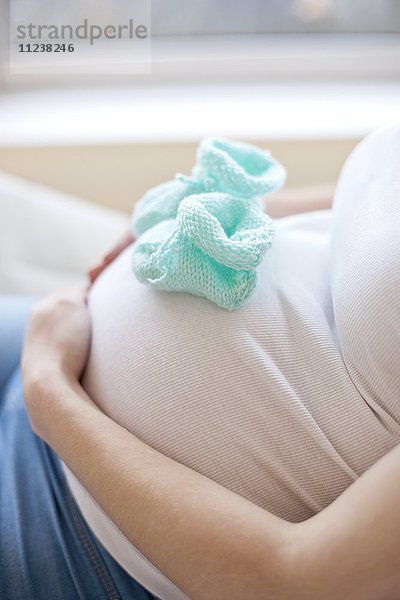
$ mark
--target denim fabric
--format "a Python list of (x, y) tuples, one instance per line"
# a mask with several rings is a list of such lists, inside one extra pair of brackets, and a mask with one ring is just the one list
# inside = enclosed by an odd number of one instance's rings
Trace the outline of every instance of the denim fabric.
[(18, 366), (25, 322), (32, 304), (32, 300), (8, 296), (0, 298), (0, 600), (116, 600), (125, 599), (150, 600), (154, 597), (128, 575), (114, 560), (90, 531), (67, 487), (58, 457), (46, 443), (33, 433), (25, 409)]

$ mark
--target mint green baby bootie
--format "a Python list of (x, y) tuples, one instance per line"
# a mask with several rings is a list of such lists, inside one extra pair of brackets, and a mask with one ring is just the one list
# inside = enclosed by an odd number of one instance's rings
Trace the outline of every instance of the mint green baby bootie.
[(263, 212), (259, 197), (276, 190), (284, 183), (286, 173), (282, 165), (273, 159), (270, 154), (251, 145), (214, 138), (206, 138), (201, 142), (197, 154), (197, 160), (191, 176), (177, 175), (176, 179), (152, 189), (139, 201), (133, 215), (133, 231), (138, 238), (133, 250), (133, 271), (139, 280), (159, 289), (184, 292), (207, 298), (221, 307), (230, 310), (239, 308), (252, 292), (257, 282), (257, 268), (273, 240), (274, 227), (270, 218)]
[(248, 198), (265, 195), (274, 191), (282, 186), (286, 178), (286, 172), (283, 166), (271, 157), (270, 153), (250, 144), (215, 138), (204, 138), (200, 144), (197, 154), (197, 161), (193, 171), (194, 178), (197, 178), (207, 183), (208, 191), (223, 191), (236, 196)]
[(282, 165), (273, 159), (269, 153), (249, 144), (216, 138), (206, 138), (201, 141), (197, 153), (197, 160), (191, 176), (186, 176), (178, 174), (174, 180), (161, 184), (149, 190), (137, 203), (135, 207), (133, 221), (133, 230), (136, 239), (149, 228), (163, 220), (176, 217), (180, 202), (188, 195), (216, 191), (226, 192), (235, 196), (250, 197), (265, 195), (279, 189), (284, 183), (286, 176), (286, 172)]

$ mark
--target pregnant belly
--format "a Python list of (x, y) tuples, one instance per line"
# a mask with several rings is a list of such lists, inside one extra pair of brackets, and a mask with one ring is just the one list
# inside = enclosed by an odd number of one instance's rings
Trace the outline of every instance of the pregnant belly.
[[(330, 503), (392, 444), (348, 377), (325, 310), (328, 284), (320, 285), (325, 277), (325, 245), (317, 251), (310, 247), (315, 269), (315, 287), (304, 275), (295, 259), (282, 251), (284, 240), (261, 267), (259, 284), (254, 294), (240, 311), (227, 312), (205, 300), (182, 294), (155, 291), (136, 281), (130, 270), (130, 249), (126, 250), (100, 278), (91, 292), (90, 309), (93, 325), (92, 349), (84, 379), (84, 387), (102, 410), (132, 433), (159, 451), (205, 475), (267, 510), (290, 521), (304, 520)], [(75, 481), (68, 473), (70, 485), (87, 520), (105, 546), (133, 576), (162, 598), (178, 598), (180, 593), (141, 557)]]
[[(306, 296), (293, 276), (296, 267), (291, 260), (292, 279), (287, 284), (292, 293), (268, 274), (268, 269), (282, 272), (282, 253), (273, 253), (263, 266), (257, 290), (240, 311), (227, 312), (205, 300), (182, 294), (156, 291), (138, 282), (131, 272), (128, 248), (100, 279), (91, 294), (90, 307), (93, 324), (92, 350), (84, 380), (88, 393), (109, 416), (154, 448), (218, 482), (262, 507), (292, 521), (305, 519), (322, 508), (356, 478), (363, 465), (346, 448), (346, 423), (366, 419), (370, 413), (348, 377), (325, 316), (321, 311), (322, 297), (316, 298), (307, 282)], [(321, 290), (320, 273), (315, 273)], [(326, 484), (321, 491), (321, 477)]]

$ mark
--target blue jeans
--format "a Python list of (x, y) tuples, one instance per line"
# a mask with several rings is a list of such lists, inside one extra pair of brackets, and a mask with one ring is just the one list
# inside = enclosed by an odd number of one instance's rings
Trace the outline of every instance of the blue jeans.
[(115, 561), (90, 531), (68, 489), (58, 457), (46, 443), (33, 433), (25, 410), (18, 367), (25, 324), (32, 305), (32, 300), (18, 297), (0, 296), (0, 600), (131, 600), (150, 600), (154, 597), (126, 573)]

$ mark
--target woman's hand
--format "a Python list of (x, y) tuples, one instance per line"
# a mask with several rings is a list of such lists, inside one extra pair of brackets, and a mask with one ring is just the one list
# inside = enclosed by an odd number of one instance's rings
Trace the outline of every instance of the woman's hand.
[(134, 241), (134, 237), (131, 231), (129, 229), (122, 237), (118, 243), (108, 252), (100, 262), (100, 263), (91, 269), (88, 274), (91, 285), (108, 265), (109, 266), (120, 254), (120, 253)]
[(49, 420), (49, 407), (46, 399), (52, 386), (63, 380), (72, 386), (77, 385), (86, 363), (90, 345), (90, 318), (86, 303), (86, 297), (87, 289), (83, 287), (73, 287), (55, 293), (40, 302), (34, 309), (27, 328), (22, 358), (22, 369), (25, 403), (34, 431), (43, 438), (46, 427), (46, 415)]
[(24, 346), (22, 362), (25, 377), (38, 373), (56, 371), (63, 375), (68, 379), (79, 380), (87, 360), (90, 342), (90, 318), (86, 303), (87, 287), (73, 287), (55, 293), (40, 302), (34, 309), (28, 325)]
[(193, 600), (229, 598), (233, 600), (276, 598), (280, 599), (335, 600), (346, 598), (357, 600), (394, 600), (399, 598), (400, 580), (400, 481), (400, 444), (362, 475), (330, 505), (304, 523), (288, 523), (198, 473), (152, 449), (102, 412), (78, 384), (89, 347), (90, 329), (84, 289), (73, 289), (49, 297), (35, 311), (28, 328), (23, 358), (24, 394), (33, 429), (54, 449), (125, 536), (140, 552)]

